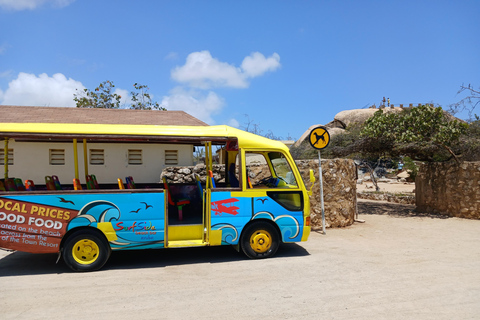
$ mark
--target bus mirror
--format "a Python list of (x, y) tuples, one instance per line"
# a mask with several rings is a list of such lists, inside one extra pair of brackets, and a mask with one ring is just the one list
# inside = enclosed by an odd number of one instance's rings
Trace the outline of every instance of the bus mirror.
[(311, 186), (309, 192), (308, 190), (308, 194), (310, 197), (313, 193), (313, 187), (316, 180), (314, 173), (314, 172), (311, 168), (309, 174), (310, 174), (310, 178)]

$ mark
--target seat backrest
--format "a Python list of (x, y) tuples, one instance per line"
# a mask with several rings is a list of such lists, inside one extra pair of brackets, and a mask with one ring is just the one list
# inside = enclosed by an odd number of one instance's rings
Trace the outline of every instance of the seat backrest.
[(229, 169), (228, 173), (229, 177), (230, 186), (233, 187), (239, 187), (239, 181), (236, 176), (235, 172), (236, 166), (235, 168), (235, 163), (231, 163)]
[(47, 189), (48, 190), (56, 190), (54, 182), (51, 176), (45, 176), (45, 181)]
[(58, 178), (58, 176), (54, 175), (52, 175), (52, 179), (56, 190), (62, 190), (62, 188)]
[(26, 180), (25, 182), (25, 186), (27, 191), (35, 191), (36, 189), (33, 181), (31, 180)]
[(202, 198), (202, 203), (204, 199), (203, 191), (203, 187), (202, 187), (199, 175), (195, 174), (196, 181), (200, 196), (201, 200)]
[(95, 186), (92, 178), (91, 175), (87, 175), (85, 176), (86, 178), (86, 185), (88, 190), (92, 190), (95, 189)]
[(10, 178), (9, 178), (5, 180), (5, 187), (7, 191), (17, 191), (16, 185), (15, 184), (14, 179)]
[(130, 189), (135, 189), (136, 187), (132, 176), (129, 176), (125, 178), (126, 180), (127, 188)]
[(119, 189), (123, 189), (121, 190), (125, 189), (125, 188), (124, 184), (121, 178), (118, 178), (117, 180), (119, 188)]
[(91, 174), (91, 178), (93, 182), (93, 184), (95, 189), (100, 189), (99, 186), (98, 182), (97, 181), (96, 176), (93, 174)]
[(172, 198), (169, 186), (167, 180), (168, 179), (164, 176), (162, 179), (164, 184), (164, 187), (167, 192), (168, 197), (168, 201), (170, 205), (175, 205), (175, 203)]
[(74, 178), (73, 180), (74, 190), (82, 190), (82, 187), (79, 179)]
[(14, 179), (14, 180), (17, 191), (24, 191), (26, 190), (21, 179), (17, 178)]
[(211, 180), (211, 182), (212, 188), (216, 188), (215, 181), (213, 176), (213, 172), (210, 170), (209, 169), (208, 173)]

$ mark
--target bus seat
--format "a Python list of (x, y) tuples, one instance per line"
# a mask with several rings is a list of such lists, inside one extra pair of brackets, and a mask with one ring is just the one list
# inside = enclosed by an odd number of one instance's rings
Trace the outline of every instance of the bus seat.
[(202, 187), (199, 175), (195, 174), (196, 181), (200, 196), (200, 198), (202, 199), (202, 203), (204, 201), (203, 194), (203, 187)]
[(132, 176), (129, 176), (125, 178), (126, 180), (127, 188), (130, 189), (135, 189), (136, 187)]
[(100, 189), (99, 186), (98, 182), (97, 181), (96, 177), (93, 173), (91, 176), (91, 178), (93, 182), (94, 188), (96, 189)]
[(167, 191), (168, 197), (168, 201), (170, 205), (175, 206), (177, 207), (179, 220), (182, 221), (183, 219), (183, 207), (188, 204), (190, 204), (190, 200), (188, 199), (174, 199), (170, 191), (170, 190), (166, 177), (163, 177), (164, 187)]
[(249, 171), (247, 167), (246, 172), (247, 184), (247, 188), (253, 188), (250, 178), (249, 173)]
[(82, 187), (79, 179), (74, 178), (73, 180), (74, 190), (82, 190)]
[(58, 176), (54, 175), (52, 175), (52, 179), (56, 190), (62, 190), (62, 188), (58, 178)]
[(123, 182), (121, 178), (118, 178), (117, 180), (119, 188), (120, 189), (122, 190), (125, 189), (124, 183)]
[(24, 191), (26, 190), (21, 179), (17, 178), (15, 179), (14, 180), (16, 189), (18, 190), (16, 191)]
[(95, 190), (93, 181), (90, 175), (87, 175), (85, 176), (86, 180), (86, 186), (88, 190), (93, 190), (94, 188)]
[(6, 191), (5, 187), (2, 181), (0, 181), (0, 191)]
[(216, 188), (215, 181), (213, 176), (213, 172), (210, 170), (209, 169), (208, 173), (211, 180), (211, 184), (213, 188)]
[(9, 178), (5, 180), (5, 187), (7, 191), (17, 191), (15, 183), (13, 179)]
[(229, 177), (230, 186), (233, 187), (239, 187), (239, 181), (236, 176), (235, 171), (235, 163), (231, 163), (229, 169), (228, 173)]
[(26, 180), (25, 182), (25, 186), (27, 191), (35, 191), (36, 189), (33, 181), (31, 180)]
[(51, 176), (45, 176), (45, 181), (47, 189), (48, 190), (56, 190), (54, 182)]

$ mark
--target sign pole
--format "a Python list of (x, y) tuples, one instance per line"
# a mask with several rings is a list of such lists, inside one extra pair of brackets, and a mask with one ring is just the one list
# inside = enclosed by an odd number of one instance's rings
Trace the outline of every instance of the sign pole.
[(319, 164), (319, 174), (320, 194), (321, 204), (322, 224), (322, 231), (325, 236), (326, 232), (326, 230), (325, 223), (326, 225), (325, 218), (324, 204), (323, 187), (323, 176), (321, 162), (321, 152), (319, 148), (318, 152)]
[(321, 162), (321, 154), (320, 150), (327, 147), (330, 141), (330, 136), (326, 128), (322, 126), (319, 126), (313, 129), (312, 129), (309, 136), (309, 140), (310, 144), (314, 149), (318, 150), (319, 168), (319, 173), (320, 195), (321, 206), (322, 220), (322, 228), (323, 234), (326, 234), (326, 226), (324, 205), (323, 188), (323, 178)]

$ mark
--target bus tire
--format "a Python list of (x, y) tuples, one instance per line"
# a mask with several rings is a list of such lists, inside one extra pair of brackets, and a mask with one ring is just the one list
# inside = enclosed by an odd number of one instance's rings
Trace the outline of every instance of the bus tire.
[(253, 259), (268, 258), (275, 254), (280, 244), (280, 238), (277, 229), (266, 221), (256, 221), (246, 227), (242, 233), (241, 242), (241, 247), (246, 256)]
[(111, 249), (106, 239), (93, 230), (86, 229), (82, 229), (71, 234), (66, 240), (62, 251), (64, 262), (65, 260), (66, 265), (74, 271), (94, 271), (100, 269), (107, 261), (111, 253)]

